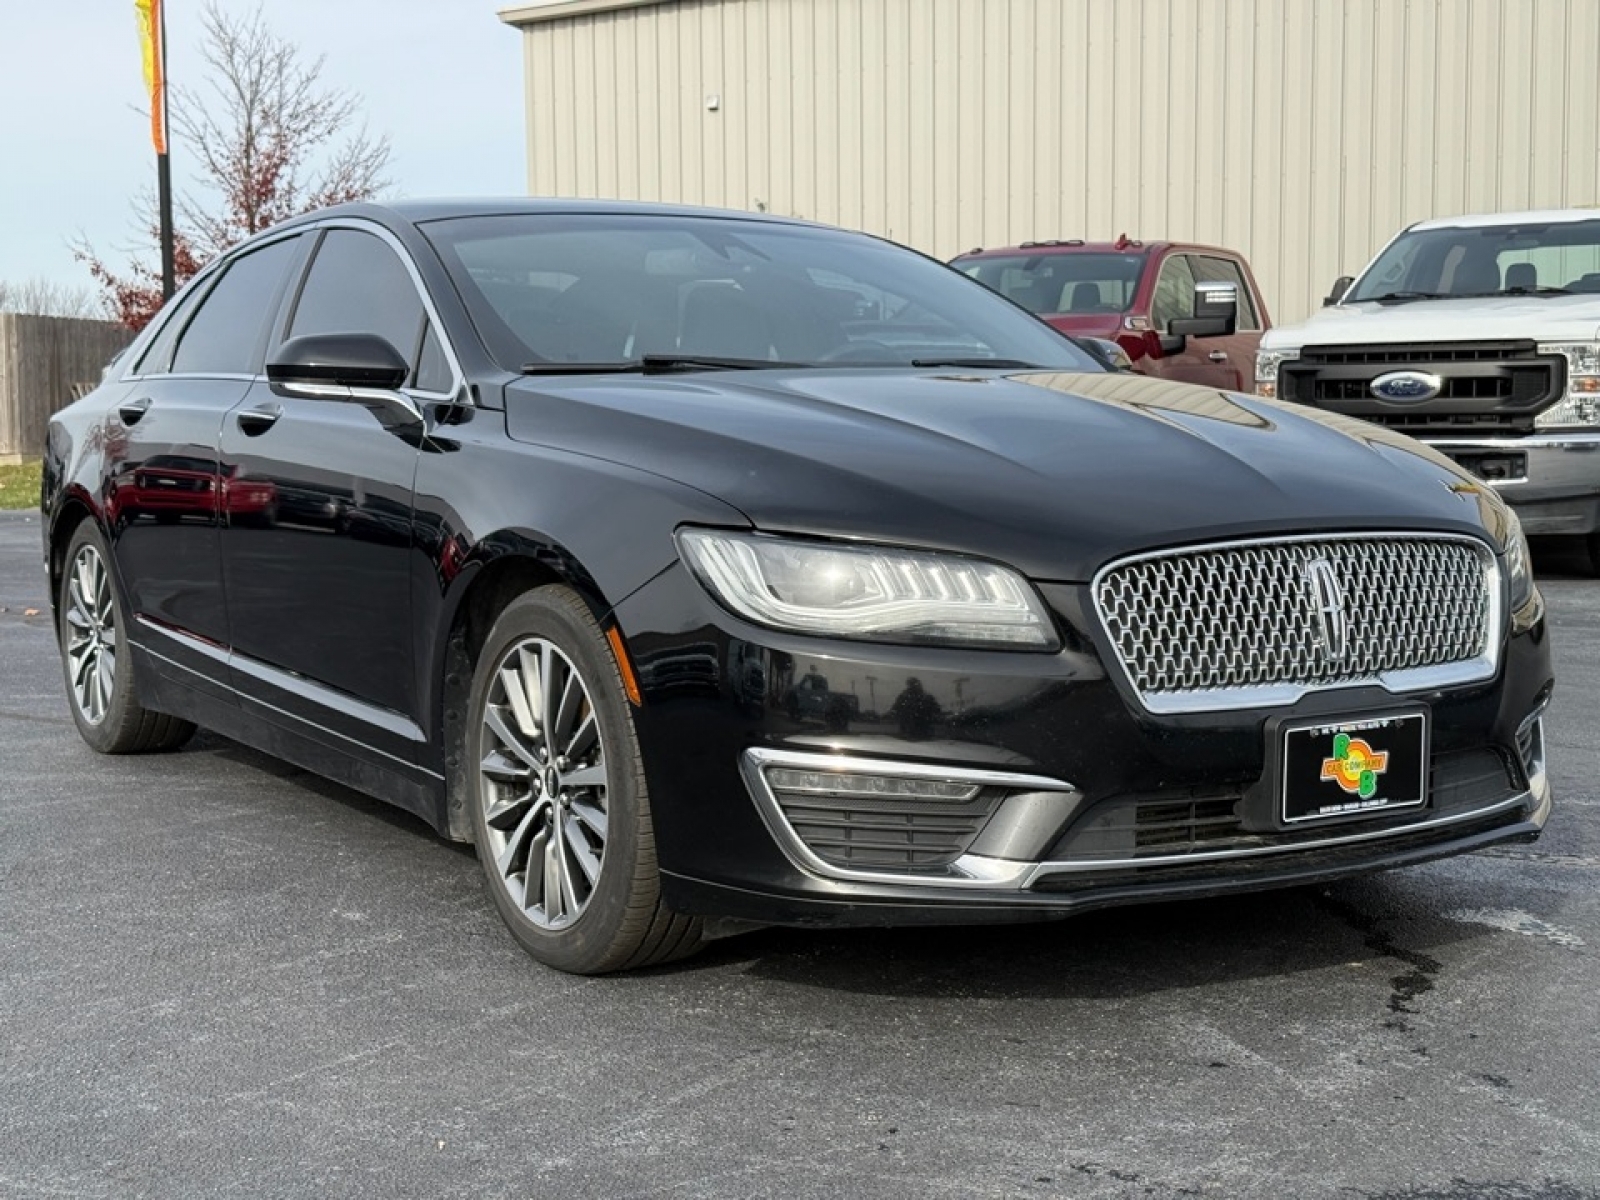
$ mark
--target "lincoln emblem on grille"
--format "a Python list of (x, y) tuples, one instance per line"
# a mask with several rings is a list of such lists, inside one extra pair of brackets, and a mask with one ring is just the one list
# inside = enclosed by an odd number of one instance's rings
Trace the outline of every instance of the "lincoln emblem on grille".
[(1345, 658), (1347, 651), (1347, 618), (1345, 609), (1343, 588), (1331, 563), (1326, 558), (1317, 558), (1304, 565), (1303, 577), (1310, 594), (1319, 632), (1323, 646), (1330, 661), (1339, 662)]

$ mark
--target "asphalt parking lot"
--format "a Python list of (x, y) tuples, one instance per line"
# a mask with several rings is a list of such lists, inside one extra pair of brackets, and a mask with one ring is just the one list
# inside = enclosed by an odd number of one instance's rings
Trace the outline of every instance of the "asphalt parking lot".
[(1558, 809), (1542, 841), (1313, 890), (1095, 914), (1065, 924), (997, 930), (748, 933), (671, 970), (594, 981), (558, 975), (523, 956), (490, 910), (471, 851), (445, 843), (411, 817), (211, 735), (168, 757), (101, 759), (81, 744), (67, 716), (38, 559), (36, 517), (0, 515), (0, 1196), (151, 1196), (1350, 1197), (1567, 1200), (1600, 1196), (1600, 764), (1594, 734), (1600, 688), (1600, 588), (1550, 554), (1538, 558), (1554, 626), (1559, 694), (1548, 726)]

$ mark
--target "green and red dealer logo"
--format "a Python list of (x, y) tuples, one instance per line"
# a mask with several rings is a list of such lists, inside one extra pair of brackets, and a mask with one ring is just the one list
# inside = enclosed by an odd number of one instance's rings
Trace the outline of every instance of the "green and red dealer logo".
[(1385, 773), (1388, 767), (1389, 752), (1375, 750), (1363, 739), (1340, 733), (1335, 736), (1333, 743), (1333, 757), (1324, 759), (1321, 770), (1321, 781), (1333, 781), (1346, 793), (1369, 799), (1376, 793), (1378, 777)]

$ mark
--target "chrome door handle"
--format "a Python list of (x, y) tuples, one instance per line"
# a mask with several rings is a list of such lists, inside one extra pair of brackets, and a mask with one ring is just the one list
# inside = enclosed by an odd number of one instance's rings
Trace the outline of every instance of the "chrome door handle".
[(281, 407), (275, 404), (264, 404), (239, 412), (236, 416), (236, 424), (246, 436), (258, 436), (270, 429), (283, 413)]
[(125, 425), (131, 426), (139, 422), (153, 404), (151, 398), (147, 396), (125, 402), (118, 407), (118, 413)]
[(1213, 350), (1206, 355), (1210, 361), (1216, 363), (1228, 362), (1229, 357), (1226, 352), (1219, 350)]

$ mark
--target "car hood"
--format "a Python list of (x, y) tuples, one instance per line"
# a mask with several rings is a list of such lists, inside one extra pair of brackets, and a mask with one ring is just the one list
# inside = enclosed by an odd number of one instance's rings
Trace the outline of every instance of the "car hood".
[(1446, 529), (1464, 532), (1499, 529), (1500, 505), (1437, 452), (1387, 430), (1333, 414), (1128, 374), (907, 372), (880, 370), (769, 371), (654, 377), (529, 378), (506, 389), (507, 423), (513, 438), (634, 466), (699, 489), (742, 511), (757, 528), (955, 550), (1005, 561), (1038, 580), (1085, 581), (1109, 558), (1157, 547), (1287, 530)]
[(1534, 340), (1539, 342), (1588, 341), (1600, 338), (1600, 294), (1485, 297), (1380, 304), (1369, 302), (1334, 306), (1321, 310), (1299, 325), (1277, 327), (1264, 335), (1261, 350), (1293, 350), (1308, 345), (1388, 344), (1418, 342)]

